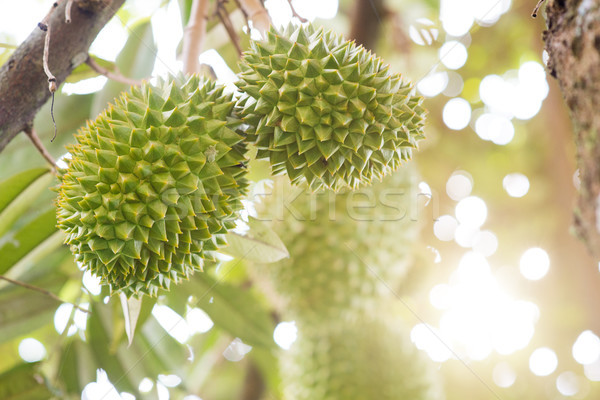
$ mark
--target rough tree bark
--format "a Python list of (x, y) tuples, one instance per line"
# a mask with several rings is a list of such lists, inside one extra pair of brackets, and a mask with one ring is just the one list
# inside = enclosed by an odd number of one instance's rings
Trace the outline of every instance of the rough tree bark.
[(367, 49), (374, 49), (380, 33), (381, 21), (386, 13), (384, 5), (384, 0), (357, 0), (351, 13), (351, 27), (349, 35), (349, 39), (354, 39), (357, 43), (361, 44)]
[(548, 67), (549, 73), (557, 79), (567, 105), (570, 110), (574, 128), (578, 162), (581, 182), (578, 203), (574, 218), (574, 226), (577, 234), (585, 243), (596, 260), (600, 260), (600, 93), (600, 0), (555, 0), (549, 2), (546, 10), (548, 30), (544, 34), (545, 45), (549, 56)]
[[(45, 32), (36, 26), (27, 39), (17, 48), (12, 56), (0, 69), (0, 153), (9, 142), (31, 122), (40, 108), (47, 102), (51, 95), (48, 89), (48, 81), (43, 69), (43, 56)], [(89, 47), (99, 32), (126, 0), (74, 0), (71, 10), (71, 24), (65, 23), (65, 8), (68, 1), (59, 1), (46, 22), (51, 28), (48, 67), (55, 77), (58, 86), (62, 83), (75, 67), (86, 61)]]

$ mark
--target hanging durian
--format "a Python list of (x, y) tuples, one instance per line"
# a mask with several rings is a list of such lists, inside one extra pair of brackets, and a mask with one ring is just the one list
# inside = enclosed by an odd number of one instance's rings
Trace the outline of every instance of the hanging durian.
[(289, 350), (281, 352), (280, 360), (284, 400), (437, 400), (444, 398), (431, 361), (413, 345), (405, 329), (391, 317), (385, 319), (371, 315), (366, 315), (352, 321), (337, 321), (323, 325), (299, 324), (298, 340), (292, 344)]
[(256, 207), (260, 218), (268, 222), (286, 245), (291, 257), (275, 264), (257, 265), (252, 268), (261, 277), (266, 278), (278, 294), (278, 300), (283, 300), (285, 317), (292, 319), (297, 317), (327, 320), (373, 309), (373, 303), (397, 290), (412, 261), (413, 245), (419, 232), (419, 223), (416, 219), (417, 195), (416, 176), (413, 168), (408, 167), (397, 171), (382, 181), (356, 191), (348, 191), (336, 194), (330, 191), (312, 193), (302, 187), (292, 187), (287, 179), (280, 178), (275, 180), (274, 187), (260, 199)]
[(330, 31), (317, 30), (309, 26), (289, 27), (280, 35), (273, 29), (267, 33), (267, 41), (251, 42), (251, 49), (244, 54), (238, 86), (246, 96), (242, 101), (244, 122), (251, 126), (247, 139), (257, 145), (259, 159), (269, 159), (274, 174), (287, 173), (294, 184), (306, 180), (312, 189), (326, 187), (336, 190), (346, 187), (354, 188), (395, 171), (403, 161), (408, 160), (419, 139), (423, 137), (424, 110), (421, 106), (422, 99), (413, 95), (413, 89), (400, 75), (391, 73), (388, 65), (365, 49)]
[(237, 131), (241, 122), (235, 115), (232, 95), (223, 93), (223, 88), (194, 76), (183, 82), (178, 79), (169, 82), (161, 81), (155, 86), (145, 84), (124, 94), (95, 120), (77, 134), (77, 144), (68, 149), (72, 157), (61, 175), (57, 205), (58, 226), (66, 232), (66, 240), (77, 260), (115, 291), (124, 293), (128, 296), (144, 294), (156, 295), (159, 288), (168, 289), (170, 285), (188, 277), (193, 271), (201, 269), (205, 259), (212, 260), (212, 254), (223, 242), (223, 234), (233, 227), (236, 212), (241, 209), (241, 198), (246, 190), (246, 164), (244, 139)]

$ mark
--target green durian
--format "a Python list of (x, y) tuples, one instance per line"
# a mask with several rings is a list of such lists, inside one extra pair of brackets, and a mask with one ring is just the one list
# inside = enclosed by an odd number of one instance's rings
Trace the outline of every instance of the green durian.
[(298, 338), (287, 351), (282, 351), (280, 355), (280, 370), (282, 381), (282, 391), (284, 400), (416, 400), (438, 400), (443, 398), (442, 389), (437, 377), (434, 365), (411, 343), (408, 333), (398, 321), (390, 317), (384, 320), (382, 316), (366, 315), (358, 319), (315, 326), (309, 324), (299, 325)]
[(416, 175), (412, 167), (407, 167), (395, 172), (382, 181), (356, 191), (337, 193), (329, 191), (311, 192), (302, 187), (292, 187), (288, 180), (280, 177), (274, 181), (274, 185), (265, 196), (260, 196), (256, 206), (259, 217), (268, 222), (287, 247), (290, 257), (275, 264), (257, 265), (252, 267), (256, 277), (265, 281), (274, 290), (276, 303), (281, 305), (283, 316), (288, 319), (300, 318), (316, 322), (349, 317), (365, 311), (372, 311), (381, 298), (393, 296), (411, 266), (420, 224), (416, 213), (418, 196), (417, 192)]
[(391, 73), (388, 65), (365, 49), (330, 31), (307, 26), (290, 27), (280, 34), (271, 28), (265, 41), (252, 41), (250, 50), (244, 53), (238, 87), (246, 95), (240, 102), (244, 122), (249, 125), (248, 140), (256, 144), (258, 150), (257, 159), (269, 159), (274, 174), (287, 173), (294, 184), (306, 180), (312, 189), (325, 187), (337, 190), (347, 187), (354, 188), (395, 171), (403, 161), (408, 160), (419, 139), (423, 138), (424, 110), (421, 105), (423, 99), (415, 96), (413, 88), (398, 74)]
[(202, 269), (204, 260), (212, 260), (214, 251), (224, 244), (223, 235), (235, 225), (236, 212), (242, 208), (241, 198), (247, 190), (245, 144), (238, 130), (241, 122), (235, 115), (235, 104), (231, 94), (224, 94), (224, 88), (193, 75), (187, 81), (182, 78), (170, 81), (161, 81), (155, 86), (146, 83), (123, 94), (93, 122), (89, 122), (77, 135), (77, 144), (68, 148), (72, 157), (61, 175), (57, 205), (58, 227), (67, 233), (65, 242), (69, 245), (77, 261), (111, 287), (111, 291), (122, 292), (128, 296), (144, 294), (155, 296), (160, 288), (169, 289), (170, 284), (188, 278), (193, 271)]

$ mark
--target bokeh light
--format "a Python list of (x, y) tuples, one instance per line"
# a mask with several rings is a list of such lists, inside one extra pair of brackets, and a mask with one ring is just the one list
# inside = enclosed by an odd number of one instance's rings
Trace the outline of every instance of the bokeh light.
[(556, 386), (558, 391), (564, 396), (575, 396), (579, 392), (580, 388), (580, 377), (572, 371), (567, 371), (562, 373), (557, 377), (556, 382)]
[(446, 191), (449, 197), (455, 201), (459, 201), (466, 197), (471, 193), (473, 186), (472, 178), (467, 172), (463, 171), (456, 171), (451, 175), (446, 184)]
[(455, 70), (461, 68), (466, 62), (468, 57), (468, 53), (465, 45), (457, 41), (452, 40), (448, 41), (442, 45), (439, 51), (439, 57), (443, 65), (450, 69)]
[(494, 254), (498, 247), (498, 238), (492, 231), (487, 230), (477, 232), (473, 238), (472, 247), (474, 251), (488, 257)]
[(532, 373), (538, 376), (547, 376), (553, 373), (556, 369), (558, 365), (558, 359), (556, 353), (551, 349), (546, 347), (542, 347), (537, 349), (533, 351), (529, 359), (529, 367)]
[(461, 130), (468, 126), (471, 116), (471, 108), (469, 103), (465, 100), (461, 98), (453, 98), (446, 103), (443, 110), (443, 120), (447, 127), (454, 130)]
[(529, 179), (524, 175), (520, 173), (512, 173), (505, 176), (503, 180), (503, 187), (509, 196), (519, 198), (524, 196), (528, 193), (530, 186)]
[(538, 280), (543, 278), (548, 273), (550, 265), (550, 259), (546, 251), (538, 247), (534, 247), (525, 251), (520, 258), (519, 267), (521, 273), (526, 279), (533, 280)]
[(165, 305), (157, 305), (152, 308), (152, 315), (168, 334), (180, 343), (186, 343), (191, 335), (191, 331), (187, 321), (172, 309)]
[(487, 207), (485, 203), (481, 198), (474, 196), (469, 196), (459, 201), (455, 209), (455, 214), (457, 219), (460, 223), (470, 227), (480, 227), (486, 221), (487, 215)]
[(427, 97), (434, 97), (441, 93), (446, 87), (448, 83), (448, 75), (446, 71), (440, 71), (438, 72), (433, 72), (426, 76), (424, 78), (417, 82), (416, 86), (418, 91), (423, 95)]
[(295, 321), (289, 322), (282, 322), (277, 325), (275, 329), (273, 334), (274, 340), (277, 344), (277, 345), (286, 350), (290, 348), (292, 344), (296, 341), (297, 337), (298, 330), (296, 326)]
[(26, 362), (32, 363), (33, 362), (37, 362), (45, 358), (47, 353), (45, 348), (43, 344), (39, 341), (33, 338), (25, 338), (19, 343), (18, 350), (19, 356)]
[(195, 307), (193, 308), (189, 308), (186, 313), (185, 318), (191, 334), (202, 333), (208, 332), (214, 325), (212, 319), (200, 308)]
[(508, 363), (504, 362), (500, 362), (494, 367), (492, 376), (494, 383), (498, 386), (503, 388), (507, 388), (513, 385), (517, 377), (516, 373), (512, 367)]
[(439, 240), (444, 241), (450, 241), (454, 239), (455, 232), (458, 225), (457, 220), (452, 216), (448, 215), (440, 216), (433, 226), (434, 234)]
[(586, 330), (579, 335), (572, 347), (572, 354), (575, 360), (580, 364), (586, 365), (594, 363), (600, 359), (600, 338), (590, 330)]

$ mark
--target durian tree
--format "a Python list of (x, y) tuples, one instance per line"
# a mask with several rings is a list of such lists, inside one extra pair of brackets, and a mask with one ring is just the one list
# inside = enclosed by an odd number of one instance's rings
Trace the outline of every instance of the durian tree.
[[(40, 1), (39, 25), (23, 43), (6, 38), (0, 50), (0, 356), (0, 398), (223, 399), (383, 399), (546, 398), (576, 391), (579, 398), (594, 398), (599, 393), (589, 368), (573, 362), (570, 347), (581, 330), (596, 331), (597, 277), (577, 268), (558, 273), (554, 265), (591, 263), (567, 231), (572, 162), (563, 152), (569, 140), (524, 132), (555, 132), (567, 119), (551, 91), (539, 117), (529, 122), (512, 120), (516, 138), (505, 146), (481, 137), (476, 122), (496, 113), (483, 89), (485, 74), (499, 74), (508, 82), (523, 63), (541, 60), (540, 25), (529, 19), (531, 4), (503, 5), (495, 26), (495, 6), (475, 14), (473, 27), (460, 34), (458, 24), (468, 21), (472, 4), (450, 19), (449, 2), (341, 1), (334, 19), (327, 9), (335, 2), (280, 1), (238, 0), (140, 2), (59, 0), (54, 5)], [(528, 347), (512, 353), (502, 350), (481, 358), (435, 323), (456, 315), (462, 300), (485, 307), (488, 287), (481, 281), (475, 298), (459, 297), (446, 313), (431, 308), (439, 303), (439, 287), (452, 287), (460, 278), (451, 265), (464, 269), (463, 247), (480, 256), (489, 249), (480, 243), (465, 244), (457, 229), (453, 243), (439, 237), (439, 224), (457, 203), (449, 177), (467, 177), (489, 207), (489, 229), (496, 231), (500, 251), (489, 258), (498, 276), (512, 283), (517, 297), (541, 300), (535, 334), (528, 345), (554, 347), (560, 361), (558, 370), (532, 385)], [(530, 239), (551, 253), (550, 289), (516, 284), (508, 264)], [(531, 192), (515, 206), (499, 194), (497, 182), (514, 169), (523, 171), (532, 180)], [(471, 127), (458, 128), (448, 115), (446, 99), (466, 101), (473, 110)], [(502, 311), (496, 298), (489, 317), (476, 314), (449, 328), (458, 333)], [(468, 47), (468, 60), (462, 68), (446, 61), (447, 54)], [(82, 94), (72, 93), (91, 79), (105, 83)], [(437, 94), (425, 85), (430, 77), (446, 83)], [(439, 340), (428, 348), (420, 338), (424, 329)], [(482, 341), (469, 331), (464, 339), (480, 350)], [(124, 47), (117, 52), (119, 38), (110, 32), (123, 32)], [(517, 335), (506, 328), (494, 340)], [(474, 281), (485, 274), (472, 270)]]

